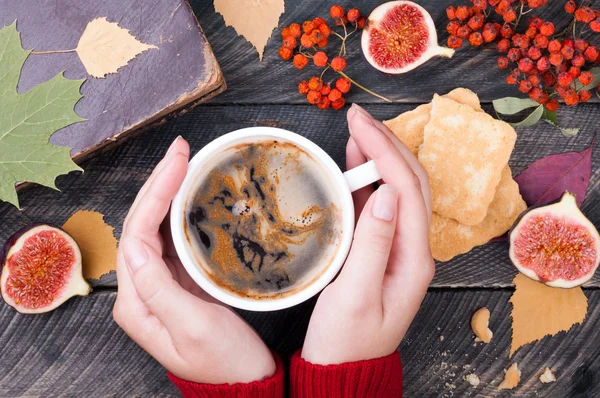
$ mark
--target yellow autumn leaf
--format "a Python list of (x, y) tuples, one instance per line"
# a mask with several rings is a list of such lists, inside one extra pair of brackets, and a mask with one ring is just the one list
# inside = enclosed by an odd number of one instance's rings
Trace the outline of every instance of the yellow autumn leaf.
[(539, 340), (548, 335), (552, 336), (562, 331), (568, 331), (573, 325), (583, 322), (587, 313), (587, 299), (581, 287), (566, 289), (549, 287), (539, 282), (532, 280), (519, 273), (513, 281), (516, 288), (510, 300), (513, 305), (513, 309), (511, 313), (512, 321), (512, 342), (510, 352), (511, 357), (517, 349), (526, 344)]
[(265, 47), (273, 31), (278, 25), (279, 19), (285, 8), (284, 0), (214, 0), (215, 11), (221, 14), (225, 21), (226, 26), (232, 26), (238, 34), (243, 36), (255, 47), (258, 52), (260, 61), (262, 60)]
[(100, 279), (100, 277), (116, 269), (117, 240), (114, 236), (114, 228), (104, 222), (104, 217), (101, 213), (93, 211), (81, 210), (71, 216), (65, 223), (62, 228), (76, 241), (81, 251), (83, 262), (83, 276), (87, 279)]
[(157, 47), (153, 45), (149, 45), (139, 41), (126, 29), (121, 27), (116, 23), (107, 21), (106, 17), (101, 17), (93, 20), (88, 23), (79, 41), (76, 51), (86, 70), (92, 76), (98, 78), (104, 78), (106, 74), (117, 73), (118, 69), (126, 65), (139, 54), (150, 49), (156, 49)]

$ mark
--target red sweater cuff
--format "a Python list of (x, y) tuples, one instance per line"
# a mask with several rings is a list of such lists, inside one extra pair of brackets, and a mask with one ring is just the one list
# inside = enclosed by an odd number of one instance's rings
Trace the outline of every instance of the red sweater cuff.
[(169, 378), (178, 388), (181, 392), (184, 398), (283, 398), (284, 394), (284, 371), (281, 359), (276, 353), (273, 353), (276, 364), (276, 370), (273, 375), (262, 380), (249, 383), (223, 384), (209, 384), (197, 383), (181, 379), (169, 372), (168, 373)]
[(402, 368), (399, 351), (381, 358), (326, 366), (313, 364), (302, 359), (300, 355), (301, 351), (297, 351), (292, 357), (290, 373), (291, 374), (290, 391), (292, 398), (315, 397), (375, 397), (382, 398), (402, 396)]

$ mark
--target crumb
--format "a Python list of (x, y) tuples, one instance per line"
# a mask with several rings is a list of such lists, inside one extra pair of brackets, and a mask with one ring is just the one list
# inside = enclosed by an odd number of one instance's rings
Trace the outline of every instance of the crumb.
[(489, 328), (489, 324), (490, 314), (489, 310), (485, 306), (476, 311), (473, 315), (471, 321), (471, 327), (476, 337), (475, 342), (481, 341), (485, 343), (489, 343), (493, 336), (493, 332)]
[(471, 386), (475, 387), (479, 386), (480, 382), (480, 380), (478, 376), (476, 374), (472, 373), (465, 376), (464, 375), (464, 380), (466, 380)]
[(505, 371), (505, 375), (503, 380), (498, 386), (498, 390), (508, 389), (512, 389), (517, 386), (520, 381), (521, 372), (518, 368), (518, 363), (514, 363)]
[(441, 362), (440, 367), (441, 370), (444, 370), (448, 368), (448, 364), (445, 362)]
[(447, 355), (447, 351), (444, 351), (444, 353), (443, 351), (441, 355), (444, 357), (448, 356)]
[(444, 341), (445, 337), (442, 335), (439, 337), (440, 341)]
[(471, 367), (472, 366), (467, 364), (463, 366), (464, 371), (465, 370), (469, 370)]
[(448, 383), (445, 383), (445, 386), (451, 389), (455, 389), (457, 388), (456, 385)]
[(557, 381), (555, 376), (550, 368), (546, 367), (544, 372), (539, 378), (539, 380), (543, 383), (549, 383)]

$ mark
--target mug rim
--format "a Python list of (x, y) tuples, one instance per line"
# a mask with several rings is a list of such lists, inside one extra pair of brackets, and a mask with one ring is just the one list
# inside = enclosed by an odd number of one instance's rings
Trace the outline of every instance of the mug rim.
[[(240, 309), (256, 311), (273, 311), (291, 307), (310, 299), (326, 287), (335, 277), (342, 267), (349, 252), (352, 240), (355, 219), (354, 212), (354, 205), (350, 189), (347, 184), (342, 171), (331, 157), (319, 146), (307, 138), (287, 130), (278, 128), (263, 126), (256, 126), (236, 130), (225, 134), (213, 140), (197, 152), (189, 161), (187, 174), (180, 188), (172, 202), (170, 218), (172, 236), (177, 253), (184, 267), (193, 280), (208, 294), (223, 303)], [(342, 225), (342, 237), (339, 247), (332, 260), (316, 278), (305, 288), (291, 294), (277, 298), (254, 299), (240, 296), (216, 284), (211, 279), (197, 262), (191, 247), (187, 244), (184, 229), (184, 212), (189, 196), (193, 190), (197, 175), (211, 158), (218, 152), (251, 137), (260, 137), (281, 139), (294, 143), (315, 157), (319, 163), (329, 171), (338, 191), (340, 198)]]

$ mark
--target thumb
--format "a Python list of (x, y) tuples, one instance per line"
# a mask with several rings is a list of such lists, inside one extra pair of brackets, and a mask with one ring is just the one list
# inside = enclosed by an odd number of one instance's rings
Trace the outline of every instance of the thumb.
[(383, 279), (394, 240), (398, 203), (398, 194), (391, 185), (385, 184), (379, 187), (367, 202), (358, 221), (354, 236), (353, 244), (345, 265), (340, 275), (340, 280), (350, 291), (357, 292), (368, 290), (380, 293)]
[(136, 293), (140, 300), (147, 308), (167, 329), (172, 336), (189, 320), (190, 313), (199, 313), (198, 306), (204, 303), (182, 288), (174, 279), (163, 258), (151, 247), (136, 237), (129, 237), (121, 243), (124, 259), (129, 271)]

